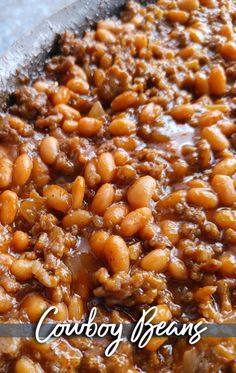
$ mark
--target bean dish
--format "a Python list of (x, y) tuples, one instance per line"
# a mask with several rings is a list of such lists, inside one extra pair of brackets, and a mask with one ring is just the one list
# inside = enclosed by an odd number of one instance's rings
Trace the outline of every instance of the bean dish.
[[(154, 321), (199, 322), (224, 324), (236, 322), (236, 120), (236, 42), (235, 38), (236, 10), (235, 2), (230, 0), (159, 0), (155, 3), (144, 5), (130, 1), (119, 16), (100, 21), (94, 30), (88, 30), (82, 38), (68, 31), (61, 35), (56, 53), (46, 62), (44, 71), (34, 80), (21, 76), (22, 85), (12, 94), (7, 111), (0, 116), (0, 321), (11, 323), (35, 323), (49, 306), (58, 306), (58, 313), (47, 318), (53, 322), (84, 321), (92, 307), (96, 306), (98, 311), (96, 321), (100, 323), (132, 323), (138, 320), (143, 311), (155, 306), (158, 313)], [(37, 343), (35, 339), (13, 337), (0, 340), (0, 373), (77, 373), (236, 373), (236, 338), (203, 338), (195, 345), (190, 345), (185, 338), (154, 338), (142, 349), (124, 340), (113, 356), (105, 357), (103, 353), (109, 339), (92, 339), (80, 337), (58, 338), (44, 344)]]

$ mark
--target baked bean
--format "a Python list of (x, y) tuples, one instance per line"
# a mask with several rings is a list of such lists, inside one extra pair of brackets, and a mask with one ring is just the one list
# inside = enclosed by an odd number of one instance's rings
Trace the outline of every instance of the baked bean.
[(95, 86), (98, 87), (100, 87), (102, 84), (105, 78), (105, 71), (103, 69), (99, 68), (95, 70), (93, 78)]
[(65, 120), (68, 120), (79, 121), (79, 120), (81, 117), (80, 112), (77, 110), (68, 105), (64, 104), (58, 104), (60, 105), (56, 105), (55, 108), (57, 112), (62, 114)]
[(72, 91), (79, 94), (87, 94), (89, 91), (89, 84), (84, 80), (78, 77), (72, 79), (67, 82), (67, 87)]
[(145, 350), (152, 352), (156, 352), (168, 339), (167, 337), (152, 337), (149, 342), (145, 345)]
[(25, 219), (28, 223), (32, 225), (35, 223), (38, 216), (38, 213), (42, 208), (45, 204), (44, 204), (42, 199), (37, 201), (35, 200), (25, 200), (22, 202), (21, 203), (19, 213), (19, 215)]
[(97, 39), (98, 40), (104, 43), (109, 44), (114, 43), (116, 39), (114, 34), (108, 30), (107, 29), (99, 28), (96, 32), (95, 34)]
[(198, 0), (179, 0), (178, 3), (179, 8), (183, 10), (188, 11), (188, 12), (193, 11), (199, 8), (200, 5)]
[(225, 159), (216, 164), (213, 169), (213, 175), (225, 175), (232, 176), (236, 171), (236, 159), (234, 158), (229, 158)]
[(186, 266), (184, 262), (179, 259), (175, 258), (174, 260), (173, 258), (169, 264), (169, 265), (168, 269), (172, 277), (177, 280), (185, 280), (188, 278), (188, 274)]
[(107, 20), (102, 20), (97, 23), (97, 29), (105, 29), (111, 31), (116, 31), (116, 29), (117, 29), (114, 21), (110, 19), (105, 19)]
[(14, 373), (41, 373), (44, 371), (37, 369), (37, 364), (27, 357), (20, 357), (16, 362), (14, 370)]
[(148, 44), (148, 40), (147, 35), (141, 33), (137, 33), (135, 36), (134, 42), (135, 44), (136, 49), (139, 51), (144, 48), (146, 48)]
[(33, 159), (33, 167), (31, 175), (32, 175), (33, 180), (37, 186), (41, 187), (49, 183), (50, 179), (49, 170), (46, 164), (42, 161), (40, 157)]
[(62, 224), (64, 228), (70, 228), (74, 226), (74, 225), (80, 228), (82, 228), (88, 225), (91, 220), (92, 216), (91, 215), (88, 211), (80, 209), (71, 212), (64, 217), (62, 221)]
[(132, 121), (127, 119), (121, 118), (123, 119), (116, 119), (111, 122), (108, 128), (109, 133), (114, 136), (128, 136), (135, 132), (136, 130), (136, 124)]
[(208, 285), (208, 286), (201, 287), (194, 293), (194, 297), (197, 302), (201, 303), (207, 301), (209, 301), (211, 297), (216, 291), (217, 287), (216, 286), (212, 286)]
[(230, 145), (228, 140), (222, 132), (216, 127), (205, 127), (201, 132), (201, 137), (206, 139), (209, 143), (211, 146), (212, 150), (219, 151), (221, 151), (229, 148)]
[(118, 167), (116, 175), (116, 177), (118, 180), (122, 180), (127, 183), (128, 182), (130, 182), (135, 179), (136, 175), (136, 173), (135, 168), (130, 165), (123, 165), (125, 166)]
[(229, 254), (222, 256), (220, 259), (222, 266), (220, 267), (220, 271), (223, 276), (230, 277), (234, 277), (236, 274), (236, 260), (235, 256), (231, 254)]
[(78, 128), (78, 122), (74, 120), (65, 120), (62, 125), (62, 129), (67, 133), (71, 133), (77, 130)]
[(173, 118), (178, 121), (186, 121), (190, 120), (192, 116), (194, 113), (194, 108), (192, 105), (188, 104), (184, 105), (175, 106), (175, 107), (171, 109), (170, 113)]
[(199, 179), (194, 179), (190, 181), (186, 184), (190, 187), (193, 188), (206, 188), (210, 185), (208, 183), (203, 180)]
[(148, 207), (152, 198), (153, 195), (156, 187), (156, 183), (155, 179), (150, 176), (147, 175), (142, 177), (135, 181), (133, 185), (129, 187), (127, 194), (127, 198), (129, 203), (133, 209), (136, 209), (140, 207)]
[(216, 123), (220, 120), (222, 119), (222, 113), (219, 111), (209, 111), (205, 113), (204, 113), (199, 117), (198, 122), (198, 123), (200, 127), (205, 127), (210, 126)]
[(49, 136), (47, 137), (45, 137), (41, 142), (39, 148), (39, 152), (42, 159), (44, 163), (50, 165), (54, 163), (59, 153), (59, 146), (58, 141), (55, 137)]
[(15, 160), (13, 171), (12, 180), (15, 185), (19, 185), (22, 186), (29, 180), (33, 166), (33, 163), (30, 157), (25, 153), (17, 157), (16, 162)]
[(192, 56), (193, 56), (194, 52), (195, 54), (195, 50), (194, 46), (188, 46), (184, 48), (179, 51), (178, 55), (182, 58), (186, 60)]
[(169, 305), (164, 304), (160, 304), (160, 305), (155, 306), (156, 310), (156, 315), (152, 321), (152, 323), (169, 322), (172, 318), (172, 314), (168, 306)]
[(89, 243), (92, 250), (98, 257), (103, 257), (104, 255), (104, 246), (109, 236), (108, 232), (107, 232), (103, 230), (99, 230), (94, 232), (93, 232), (89, 240)]
[(214, 8), (218, 6), (218, 4), (216, 0), (199, 0), (201, 5), (204, 6), (205, 6), (209, 8)]
[(61, 187), (57, 185), (50, 185), (46, 187), (45, 186), (43, 193), (44, 197), (46, 197), (48, 206), (64, 213), (68, 211), (71, 205), (71, 197), (69, 193), (64, 189)]
[(29, 238), (28, 234), (22, 231), (19, 230), (15, 232), (13, 237), (12, 244), (15, 251), (20, 253), (25, 251), (28, 249), (29, 243)]
[[(188, 61), (185, 62), (185, 66), (189, 69), (193, 71), (198, 71), (200, 67), (199, 65), (199, 61), (196, 59)], [(191, 40), (195, 41), (197, 38), (197, 42), (201, 40), (202, 39), (198, 36), (201, 35), (198, 30), (188, 29), (188, 31), (190, 34)]]
[(33, 322), (37, 322), (41, 316), (48, 307), (48, 303), (46, 301), (41, 295), (31, 293), (33, 294), (28, 295), (23, 301), (21, 307), (23, 311), (25, 311), (28, 316), (30, 321)]
[(99, 67), (105, 70), (107, 70), (110, 66), (111, 68), (112, 62), (112, 55), (108, 53), (104, 53), (100, 58), (99, 65)]
[(129, 136), (130, 137), (114, 138), (114, 142), (116, 146), (121, 148), (125, 150), (126, 151), (131, 151), (136, 149), (137, 145), (137, 143), (135, 139)]
[(12, 224), (14, 221), (17, 213), (18, 205), (18, 197), (16, 193), (9, 190), (6, 190), (1, 194), (0, 199), (0, 220), (2, 224)]
[(147, 271), (154, 271), (159, 273), (167, 270), (169, 261), (170, 254), (169, 250), (165, 249), (157, 249), (153, 250), (144, 257), (141, 261), (141, 268)]
[(86, 183), (87, 186), (89, 187), (93, 187), (101, 181), (101, 177), (100, 176), (97, 172), (97, 160), (95, 159), (93, 159), (87, 163), (85, 167), (84, 176)]
[(100, 56), (99, 67), (103, 69), (103, 70), (107, 70), (108, 68), (112, 66), (112, 60), (113, 62), (112, 54), (108, 53), (105, 53)]
[(79, 66), (75, 64), (71, 66), (69, 70), (72, 75), (78, 77), (79, 77), (84, 80), (86, 81), (88, 80), (87, 77), (86, 72)]
[(185, 176), (189, 170), (189, 166), (187, 162), (186, 161), (182, 159), (177, 159), (179, 160), (174, 161), (171, 165), (173, 169), (174, 175), (176, 175), (177, 178), (180, 178)]
[(94, 213), (99, 215), (103, 215), (108, 207), (113, 203), (115, 193), (114, 189), (112, 185), (108, 183), (104, 183), (98, 190), (96, 194), (93, 199), (91, 206), (91, 209)]
[(14, 262), (11, 267), (11, 273), (15, 276), (17, 280), (22, 281), (26, 281), (30, 280), (33, 276), (32, 271), (32, 261), (23, 259), (19, 259)]
[(228, 114), (230, 110), (230, 108), (228, 104), (220, 103), (214, 103), (216, 104), (212, 104), (206, 105), (206, 109), (207, 109), (211, 111), (219, 111), (219, 112)]
[(219, 124), (218, 122), (218, 126), (221, 131), (224, 135), (228, 136), (236, 132), (236, 124), (228, 120), (229, 121), (221, 121)]
[(228, 59), (235, 61), (236, 61), (236, 43), (232, 41), (228, 41), (223, 45), (222, 46), (220, 50), (221, 55), (225, 58)]
[(92, 137), (96, 135), (101, 128), (103, 123), (102, 122), (101, 120), (94, 118), (88, 117), (84, 117), (80, 119), (78, 123), (78, 129), (77, 127), (78, 132), (81, 136), (88, 137)]
[(145, 105), (141, 112), (140, 113), (139, 117), (139, 121), (144, 124), (145, 123), (153, 123), (157, 117), (159, 117), (161, 113), (161, 109), (162, 110), (160, 106), (153, 103), (148, 103), (150, 104)]
[(207, 209), (216, 208), (218, 204), (218, 199), (216, 195), (210, 191), (209, 191), (204, 188), (192, 188), (188, 190), (187, 195), (187, 202), (204, 208), (205, 209)]
[(10, 159), (7, 159), (9, 158), (2, 156), (4, 157), (0, 157), (0, 188), (3, 189), (9, 186), (12, 181), (13, 164)]
[(176, 191), (168, 195), (160, 201), (159, 202), (157, 206), (157, 208), (174, 208), (178, 203), (182, 203), (185, 201), (187, 192), (184, 190), (178, 190), (180, 191)]
[(78, 321), (82, 319), (84, 312), (84, 308), (82, 299), (79, 295), (75, 294), (71, 297), (68, 307), (69, 316), (70, 320), (73, 320)]
[(138, 96), (136, 92), (131, 91), (127, 91), (119, 95), (112, 101), (111, 106), (114, 111), (122, 111), (132, 106), (136, 103)]
[(107, 153), (102, 153), (98, 158), (97, 166), (97, 170), (99, 174), (101, 177), (101, 182), (104, 183), (108, 183), (112, 182), (113, 178), (114, 178), (116, 166), (114, 160), (114, 159), (111, 153), (105, 152)]
[(167, 14), (167, 19), (168, 17), (169, 21), (173, 22), (186, 23), (189, 17), (189, 16), (188, 12), (183, 11), (179, 10), (169, 10)]
[(213, 94), (218, 95), (222, 95), (225, 93), (226, 87), (226, 77), (224, 69), (219, 65), (218, 64), (215, 68), (214, 66), (210, 73), (209, 80), (209, 85), (210, 93)]
[(48, 87), (49, 87), (47, 82), (42, 81), (38, 80), (37, 82), (36, 80), (33, 84), (34, 89), (35, 89), (39, 92), (44, 92), (46, 93), (48, 89)]
[(150, 209), (146, 207), (142, 207), (144, 208), (139, 208), (131, 212), (122, 220), (120, 228), (120, 232), (122, 236), (132, 236), (142, 229), (152, 217), (152, 214)]
[(194, 79), (196, 93), (197, 95), (202, 96), (208, 94), (209, 90), (208, 79), (205, 73), (206, 72), (198, 71), (195, 75), (195, 81)]
[(114, 227), (121, 222), (124, 217), (128, 214), (129, 210), (127, 205), (123, 204), (116, 204), (118, 205), (113, 205), (109, 207), (108, 208), (105, 212), (104, 216), (104, 220), (105, 226), (110, 228)]
[(224, 233), (225, 233), (224, 236), (225, 240), (230, 243), (235, 244), (236, 244), (236, 231), (232, 230), (234, 229), (228, 228), (230, 229), (226, 229)]
[(54, 105), (63, 104), (67, 104), (71, 97), (71, 93), (69, 89), (66, 87), (61, 86), (58, 90), (52, 97), (53, 106)]
[(223, 229), (226, 229), (231, 228), (235, 230), (236, 230), (236, 211), (234, 210), (221, 209), (214, 214), (214, 218), (216, 225)]
[(85, 191), (85, 181), (83, 177), (82, 176), (78, 176), (75, 180), (72, 186), (72, 205), (73, 209), (77, 209), (81, 207), (83, 203)]
[(236, 194), (233, 180), (230, 176), (224, 175), (215, 175), (210, 183), (217, 194), (221, 203), (226, 206), (231, 206), (235, 201), (236, 203)]
[(143, 240), (149, 240), (153, 238), (157, 232), (158, 231), (157, 226), (156, 224), (148, 223), (146, 226), (139, 231), (139, 237)]
[(0, 314), (10, 311), (13, 307), (13, 304), (12, 299), (0, 285)]
[(56, 313), (51, 313), (50, 316), (51, 319), (59, 322), (68, 320), (69, 316), (68, 311), (68, 309), (65, 303), (56, 303), (51, 305), (57, 307), (58, 312)]
[(113, 273), (122, 272), (122, 271), (127, 272), (129, 271), (129, 251), (125, 242), (120, 236), (112, 235), (107, 240), (104, 247), (104, 253), (107, 261)]
[(163, 234), (168, 238), (170, 242), (174, 245), (178, 242), (180, 238), (179, 231), (179, 226), (176, 222), (169, 220), (164, 220), (160, 222), (160, 226)]
[(116, 165), (119, 166), (124, 166), (127, 162), (129, 158), (129, 157), (128, 153), (125, 150), (121, 149), (123, 150), (118, 150), (114, 153), (113, 157)]
[(27, 126), (27, 123), (23, 120), (22, 119), (15, 116), (9, 115), (7, 115), (7, 118), (11, 128), (15, 129), (19, 134), (24, 134), (24, 132)]
[(209, 168), (210, 164), (211, 165), (213, 157), (210, 144), (209, 143), (206, 139), (203, 139), (199, 141), (197, 146), (198, 152), (198, 157), (199, 165), (202, 170)]
[(223, 24), (219, 32), (220, 34), (221, 35), (227, 38), (228, 41), (233, 40), (234, 36), (233, 28), (232, 25), (227, 24)]

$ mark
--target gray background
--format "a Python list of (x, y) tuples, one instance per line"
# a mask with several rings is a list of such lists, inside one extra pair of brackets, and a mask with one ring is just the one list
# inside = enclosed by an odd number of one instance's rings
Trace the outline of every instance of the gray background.
[(13, 43), (26, 32), (30, 31), (34, 26), (39, 24), (44, 18), (46, 18), (61, 9), (65, 6), (75, 1), (76, 0), (0, 0), (0, 55)]

